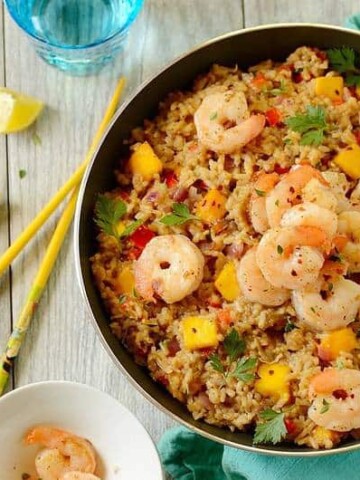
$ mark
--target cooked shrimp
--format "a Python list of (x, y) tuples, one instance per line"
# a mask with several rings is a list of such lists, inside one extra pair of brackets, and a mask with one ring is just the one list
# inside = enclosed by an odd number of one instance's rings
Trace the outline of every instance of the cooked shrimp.
[(329, 210), (333, 212), (337, 212), (340, 211), (339, 203), (340, 201), (330, 187), (320, 182), (317, 178), (313, 178), (308, 182), (302, 190), (302, 201), (312, 203)]
[(176, 235), (165, 235), (154, 237), (145, 247), (135, 265), (134, 269), (136, 290), (146, 301), (155, 301), (154, 295), (156, 294), (167, 303), (173, 303), (181, 300), (196, 290), (199, 286), (203, 278), (204, 258), (201, 252), (194, 243), (185, 236), (178, 234)]
[(268, 230), (263, 236), (258, 245), (256, 256), (257, 263), (266, 280), (276, 287), (281, 288), (295, 289), (302, 288), (314, 282), (317, 278), (324, 262), (324, 258), (320, 250), (329, 242), (326, 233), (322, 230), (316, 227), (308, 226), (297, 226), (295, 227), (285, 227)]
[(267, 196), (266, 201), (266, 207), (269, 223), (271, 227), (275, 227), (279, 225), (282, 217), (286, 210), (292, 207), (293, 205), (301, 203), (302, 199), (302, 191), (309, 181), (315, 178), (322, 184), (327, 185), (327, 183), (319, 171), (309, 165), (301, 165), (293, 168), (288, 172)]
[(200, 106), (195, 113), (194, 120), (199, 142), (209, 149), (215, 152), (228, 154), (239, 150), (261, 133), (265, 125), (265, 116), (260, 114), (256, 115), (250, 115), (248, 109), (246, 98), (243, 92), (226, 91), (213, 93), (205, 97)]
[(338, 229), (339, 233), (344, 234), (348, 237), (349, 240), (344, 247), (341, 252), (342, 256), (349, 264), (349, 272), (360, 272), (360, 212), (356, 211), (345, 211), (340, 213), (338, 217)]
[(329, 368), (318, 374), (310, 381), (309, 394), (312, 403), (308, 411), (308, 416), (314, 423), (330, 430), (342, 432), (346, 432), (360, 427), (360, 371), (353, 369), (341, 369)]
[(40, 426), (32, 429), (28, 432), (25, 438), (25, 443), (28, 445), (38, 444), (47, 447), (36, 456), (35, 464), (38, 475), (42, 480), (57, 480), (65, 473), (76, 471), (87, 473), (94, 473), (96, 466), (96, 458), (94, 450), (92, 446), (88, 441), (63, 430), (51, 427)]
[(60, 480), (101, 480), (99, 477), (89, 473), (75, 472), (69, 472), (60, 477)]
[(279, 175), (275, 172), (268, 174), (261, 172), (254, 184), (254, 190), (251, 195), (249, 205), (249, 215), (251, 223), (255, 231), (259, 233), (264, 233), (269, 227), (269, 223), (266, 210), (266, 193), (271, 191), (279, 180)]
[(262, 274), (256, 262), (256, 248), (251, 248), (242, 258), (237, 269), (237, 276), (241, 291), (248, 300), (252, 302), (257, 302), (267, 306), (277, 306), (281, 305), (290, 298), (290, 291), (285, 289), (275, 287), (266, 280)]
[(307, 288), (300, 290), (296, 290), (292, 292), (292, 302), (298, 318), (314, 330), (323, 331), (333, 330), (345, 327), (355, 320), (357, 314), (360, 306), (360, 286), (354, 282), (340, 276), (331, 280), (331, 284), (327, 284), (320, 280)]
[(333, 238), (337, 230), (337, 223), (338, 225), (337, 215), (333, 212), (325, 208), (319, 206), (313, 203), (306, 202), (295, 206), (286, 211), (282, 217), (280, 224), (283, 227), (290, 227), (304, 225), (321, 228), (328, 235), (329, 240)]

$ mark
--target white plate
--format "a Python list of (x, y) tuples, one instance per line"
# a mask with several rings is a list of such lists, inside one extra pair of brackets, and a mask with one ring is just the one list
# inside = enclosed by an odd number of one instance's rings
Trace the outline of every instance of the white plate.
[(157, 451), (149, 435), (137, 419), (123, 406), (107, 394), (85, 385), (68, 382), (43, 382), (20, 388), (0, 398), (0, 478), (8, 480), (21, 480), (22, 473), (34, 474), (34, 460), (38, 447), (28, 447), (24, 445), (22, 439), (27, 430), (37, 424), (53, 425), (70, 431), (89, 440), (94, 446), (100, 458), (98, 475), (104, 480), (163, 480), (161, 465)]

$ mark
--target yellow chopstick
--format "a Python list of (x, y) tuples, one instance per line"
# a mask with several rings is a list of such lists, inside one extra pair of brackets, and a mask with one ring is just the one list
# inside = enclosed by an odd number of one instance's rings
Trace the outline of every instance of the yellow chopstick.
[[(68, 203), (58, 223), (47, 249), (31, 288), (24, 306), (7, 343), (5, 351), (0, 360), (0, 397), (3, 393), (5, 388), (12, 368), (15, 360), (18, 355), (27, 331), (37, 307), (38, 303), (47, 283), (68, 230), (73, 218), (80, 186), (79, 187), (80, 177)], [(82, 165), (73, 176), (77, 175), (80, 170), (90, 159), (92, 154), (101, 138), (102, 134), (113, 115), (116, 110), (124, 85), (124, 79), (121, 79), (118, 84), (102, 121), (91, 145), (85, 160)], [(57, 195), (49, 203), (53, 202)]]
[(26, 245), (29, 241), (51, 215), (72, 189), (80, 183), (86, 168), (90, 161), (105, 131), (108, 124), (116, 110), (119, 100), (125, 84), (125, 80), (122, 76), (117, 85), (114, 94), (101, 123), (97, 131), (83, 163), (80, 166), (62, 187), (58, 191), (53, 197), (4, 253), (0, 258), (0, 276)]

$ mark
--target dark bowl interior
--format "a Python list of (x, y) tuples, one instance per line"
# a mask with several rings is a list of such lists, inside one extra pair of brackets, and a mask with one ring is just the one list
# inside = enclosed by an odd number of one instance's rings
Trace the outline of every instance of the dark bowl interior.
[(93, 211), (96, 195), (114, 188), (115, 184), (113, 171), (124, 151), (123, 140), (128, 138), (132, 129), (142, 124), (144, 119), (155, 115), (159, 103), (170, 91), (188, 88), (197, 75), (206, 71), (214, 63), (231, 66), (237, 64), (244, 69), (266, 59), (282, 60), (297, 47), (304, 45), (324, 48), (348, 46), (360, 51), (360, 35), (355, 32), (329, 26), (288, 24), (284, 25), (263, 27), (235, 32), (213, 40), (178, 59), (141, 87), (135, 95), (121, 108), (103, 140), (84, 178), (77, 207), (75, 234), (75, 245), (78, 274), (81, 287), (95, 326), (107, 350), (117, 365), (143, 394), (158, 407), (188, 427), (209, 438), (236, 447), (266, 453), (292, 455), (315, 455), (347, 451), (358, 448), (360, 444), (355, 441), (349, 441), (333, 451), (316, 451), (284, 444), (273, 446), (252, 446), (252, 435), (246, 433), (234, 432), (209, 425), (201, 421), (195, 421), (184, 405), (170, 396), (165, 389), (153, 381), (144, 369), (137, 365), (129, 354), (111, 333), (108, 323), (108, 317), (92, 279), (89, 260), (94, 251), (95, 232), (93, 222)]

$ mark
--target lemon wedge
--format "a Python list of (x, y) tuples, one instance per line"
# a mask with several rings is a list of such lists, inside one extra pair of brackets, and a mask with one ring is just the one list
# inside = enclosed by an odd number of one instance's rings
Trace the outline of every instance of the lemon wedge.
[(20, 131), (25, 129), (31, 125), (38, 117), (44, 107), (44, 103), (39, 100), (32, 97), (21, 94), (7, 88), (2, 87), (0, 90), (0, 133), (4, 133), (6, 134)]

